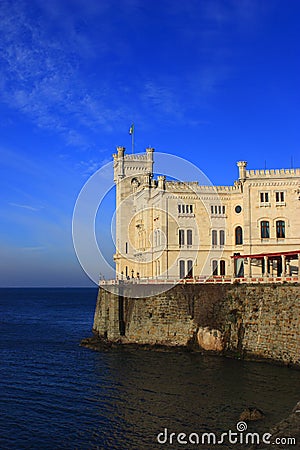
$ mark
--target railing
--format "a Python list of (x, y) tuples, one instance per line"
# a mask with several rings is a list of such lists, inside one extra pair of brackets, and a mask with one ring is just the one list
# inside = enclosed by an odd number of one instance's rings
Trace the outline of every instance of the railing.
[(265, 277), (264, 276), (250, 277), (236, 277), (216, 276), (211, 277), (203, 277), (180, 279), (169, 279), (147, 278), (132, 278), (129, 280), (120, 280), (116, 279), (106, 280), (100, 280), (99, 283), (100, 286), (111, 285), (118, 285), (123, 284), (127, 285), (134, 284), (148, 285), (155, 284), (201, 284), (205, 283), (214, 284), (239, 284), (248, 283), (252, 284), (267, 283), (299, 283), (300, 277), (298, 276), (273, 277), (269, 276)]

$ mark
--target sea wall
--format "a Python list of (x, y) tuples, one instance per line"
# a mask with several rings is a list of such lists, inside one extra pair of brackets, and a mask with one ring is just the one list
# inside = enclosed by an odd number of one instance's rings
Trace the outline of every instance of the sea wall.
[[(93, 328), (96, 335), (109, 341), (140, 344), (176, 346), (190, 346), (194, 348), (224, 352), (232, 352), (240, 356), (252, 356), (266, 358), (300, 366), (300, 286), (288, 284), (267, 284), (253, 285), (249, 284), (213, 285), (204, 284), (184, 285), (180, 284), (163, 293), (157, 293), (148, 291), (155, 288), (146, 285), (115, 287), (112, 293), (100, 287), (98, 296)], [(139, 298), (132, 298), (137, 296), (136, 289), (139, 289)]]

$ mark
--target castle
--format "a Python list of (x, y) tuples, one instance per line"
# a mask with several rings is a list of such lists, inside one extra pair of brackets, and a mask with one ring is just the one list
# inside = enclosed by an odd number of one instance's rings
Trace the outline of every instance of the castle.
[(242, 277), (288, 277), (299, 276), (300, 258), (300, 169), (260, 170), (248, 170), (246, 161), (238, 161), (238, 178), (232, 186), (222, 186), (200, 185), (197, 180), (188, 182), (168, 180), (164, 175), (160, 175), (155, 179), (153, 170), (154, 160), (154, 148), (147, 148), (144, 154), (125, 154), (125, 147), (117, 147), (117, 153), (113, 155), (114, 161), (114, 180), (116, 187), (116, 251), (114, 258), (116, 265), (116, 275), (119, 280), (145, 279), (170, 280), (190, 279), (204, 281), (210, 278)]

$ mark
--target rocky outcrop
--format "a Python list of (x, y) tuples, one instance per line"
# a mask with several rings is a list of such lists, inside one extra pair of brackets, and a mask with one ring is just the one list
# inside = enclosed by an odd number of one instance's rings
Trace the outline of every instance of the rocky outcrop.
[(269, 431), (270, 437), (269, 436), (270, 445), (262, 445), (264, 444), (250, 446), (248, 450), (268, 450), (271, 448), (277, 450), (295, 450), (300, 448), (300, 400), (292, 411), (290, 415), (285, 419), (280, 422)]
[(223, 351), (224, 347), (224, 338), (222, 332), (219, 330), (211, 329), (207, 327), (202, 328), (200, 327), (197, 333), (197, 341), (201, 349), (203, 349), (207, 351), (214, 351), (219, 352)]
[[(275, 444), (271, 448), (278, 449), (300, 449), (300, 400), (295, 407), (290, 415), (270, 430), (270, 432), (272, 435), (272, 441), (274, 442), (278, 439), (280, 439), (282, 443), (277, 445)], [(296, 441), (295, 445), (293, 445), (290, 440), (290, 444), (285, 440), (288, 438), (294, 438)]]
[(246, 408), (240, 415), (239, 420), (242, 421), (248, 422), (249, 421), (255, 421), (263, 419), (265, 416), (263, 412), (259, 409), (254, 407), (248, 407), (250, 408)]

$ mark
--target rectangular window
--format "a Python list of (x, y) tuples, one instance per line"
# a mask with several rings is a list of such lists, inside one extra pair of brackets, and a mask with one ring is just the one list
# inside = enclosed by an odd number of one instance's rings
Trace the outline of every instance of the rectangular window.
[(218, 212), (218, 208), (216, 204), (215, 206), (215, 214), (219, 213)]
[(192, 246), (192, 230), (188, 229), (190, 230), (187, 230), (187, 244), (188, 246)]
[(127, 255), (128, 251), (128, 242), (126, 242), (125, 245), (125, 252)]
[(278, 192), (275, 193), (276, 202), (279, 203), (279, 202), (283, 203), (285, 200), (285, 195), (283, 194), (286, 194), (282, 191)]
[(211, 205), (211, 214), (214, 214), (214, 207), (215, 206)]
[(225, 214), (225, 205), (223, 205), (222, 208), (222, 213)]
[(269, 222), (270, 221), (261, 221), (261, 238), (268, 238), (270, 237)]
[(179, 203), (178, 208), (178, 212), (180, 215), (181, 211), (181, 206)]
[(217, 230), (212, 230), (212, 245), (215, 246), (217, 245)]
[(184, 244), (184, 230), (180, 229), (179, 232), (179, 247), (182, 247)]
[(220, 246), (224, 246), (225, 244), (225, 232), (224, 230), (220, 230), (219, 234), (220, 240)]
[(276, 222), (276, 237), (279, 238), (285, 238), (285, 222), (281, 220), (277, 221)]
[(218, 208), (219, 214), (223, 213), (222, 212), (221, 205), (219, 205)]
[(185, 213), (185, 205), (181, 205), (182, 213)]
[(193, 213), (193, 205), (190, 205), (190, 213)]
[(269, 203), (269, 193), (267, 192), (261, 192), (260, 195), (260, 199), (261, 203)]

